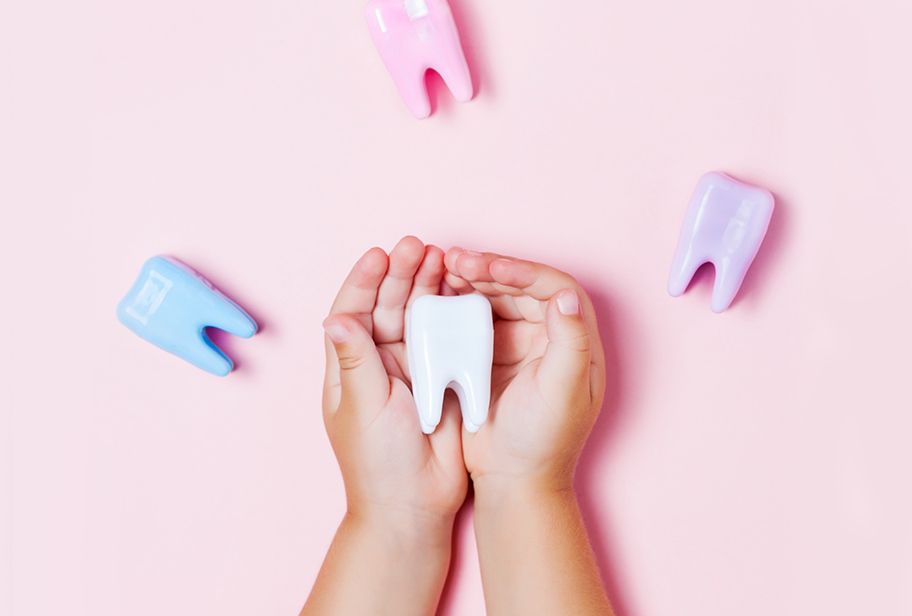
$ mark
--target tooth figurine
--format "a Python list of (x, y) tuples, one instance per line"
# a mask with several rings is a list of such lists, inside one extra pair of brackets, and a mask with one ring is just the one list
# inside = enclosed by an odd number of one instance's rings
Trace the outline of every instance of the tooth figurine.
[(458, 396), (465, 428), (470, 432), (477, 432), (487, 418), (491, 392), (491, 374), (493, 355), (493, 323), (490, 302), (480, 295), (473, 294), (461, 296), (421, 296), (408, 310), (406, 320), (407, 358), (412, 380), (412, 387), (422, 431), (427, 434), (433, 433), (440, 421), (445, 390), (451, 387)]
[(214, 327), (244, 338), (249, 338), (257, 332), (257, 326), (253, 319), (238, 306), (216, 289), (202, 276), (187, 266), (169, 257), (156, 256), (146, 262), (134, 284), (117, 308), (118, 320), (142, 338), (206, 371), (219, 376), (225, 376), (231, 372), (234, 363), (207, 336), (205, 328)]
[(714, 312), (721, 313), (729, 307), (739, 290), (745, 276), (758, 251), (767, 231), (774, 209), (774, 197), (769, 191), (739, 182), (722, 173), (712, 172), (702, 177), (692, 198), (683, 226), (668, 285), (668, 291), (674, 298), (684, 293), (696, 271), (703, 263), (711, 262), (715, 269), (715, 278), (711, 307)]
[(433, 69), (441, 76), (456, 99), (461, 102), (467, 102), (474, 96), (471, 77), (451, 10), (446, 0), (370, 0), (366, 10), (366, 17), (373, 40), (405, 103), (416, 118), (427, 118), (431, 111), (425, 78), (428, 70)]

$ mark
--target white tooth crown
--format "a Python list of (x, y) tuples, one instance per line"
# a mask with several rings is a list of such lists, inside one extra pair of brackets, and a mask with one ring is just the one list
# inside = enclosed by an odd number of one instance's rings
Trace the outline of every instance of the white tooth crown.
[(491, 392), (491, 372), (493, 357), (493, 321), (490, 303), (480, 294), (459, 296), (423, 296), (416, 300), (407, 311), (406, 324), (407, 359), (411, 375), (412, 387), (422, 431), (427, 434), (433, 433), (441, 419), (445, 389), (452, 388), (458, 396), (465, 428), (470, 432), (477, 432), (487, 418)]

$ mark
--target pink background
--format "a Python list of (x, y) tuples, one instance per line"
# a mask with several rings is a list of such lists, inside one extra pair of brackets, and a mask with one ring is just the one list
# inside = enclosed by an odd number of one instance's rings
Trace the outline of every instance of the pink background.
[[(0, 259), (3, 265), (0, 422), (0, 612), (18, 615), (294, 614), (301, 607), (343, 509), (343, 488), (320, 420), (321, 320), (339, 283), (359, 253), (375, 243), (389, 249), (406, 232), (433, 243), (495, 250), (549, 262), (577, 274), (597, 300), (612, 363), (609, 400), (585, 455), (578, 483), (594, 542), (621, 615), (912, 615), (912, 395), (909, 390), (912, 206), (909, 199), (911, 6), (907, 0), (500, 1), (452, 0), (480, 93), (473, 103), (457, 106), (432, 78), (437, 113), (425, 123), (409, 118), (369, 41), (359, 2), (267, 0), (53, 1), (5, 2), (0, 10)], [(247, 308), (264, 326), (256, 339), (223, 341), (241, 369), (222, 381), (146, 345), (116, 322), (113, 309), (146, 258), (162, 251), (185, 259)], [(716, 168), (773, 190), (779, 205), (768, 239), (732, 311), (718, 317), (709, 311), (710, 272), (681, 299), (668, 298), (664, 286), (687, 199), (700, 174)], [(456, 561), (442, 613), (458, 615), (483, 613), (469, 511), (461, 518)]]

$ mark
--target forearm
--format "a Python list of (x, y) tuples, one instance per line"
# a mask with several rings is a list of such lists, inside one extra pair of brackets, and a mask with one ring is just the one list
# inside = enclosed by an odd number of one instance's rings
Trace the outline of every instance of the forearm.
[(612, 613), (589, 541), (575, 494), (571, 489), (546, 489), (526, 487), (488, 488), (475, 484), (475, 528), (488, 614), (494, 616), (515, 614), (534, 615), (573, 614), (577, 616), (606, 616)]
[(393, 520), (385, 516), (365, 516), (348, 513), (341, 523), (307, 602), (302, 611), (302, 616), (336, 616), (340, 614), (422, 616), (435, 613), (448, 570), (451, 550), (452, 520), (406, 518)]

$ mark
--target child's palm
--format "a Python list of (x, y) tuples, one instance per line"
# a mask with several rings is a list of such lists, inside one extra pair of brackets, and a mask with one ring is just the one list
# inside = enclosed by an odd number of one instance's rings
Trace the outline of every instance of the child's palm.
[(324, 393), (324, 414), (328, 431), (344, 476), (350, 504), (402, 508), (431, 513), (453, 514), (465, 499), (467, 478), (461, 450), (458, 417), (449, 411), (437, 432), (429, 437), (421, 432), (414, 400), (409, 389), (409, 379), (403, 338), (405, 307), (418, 296), (438, 292), (443, 270), (441, 250), (430, 247), (425, 249), (416, 238), (405, 238), (388, 258), (379, 248), (366, 253), (354, 268), (340, 291), (326, 324), (329, 337), (336, 341), (327, 343), (327, 375)]
[[(490, 255), (478, 255), (456, 249), (447, 254), (447, 284), (459, 293), (479, 292), (487, 296), (492, 304), (496, 319), (491, 413), (487, 424), (476, 434), (463, 436), (463, 448), (467, 468), (475, 479), (491, 474), (517, 478), (550, 472), (564, 457), (569, 465), (576, 459), (573, 455), (583, 443), (600, 407), (604, 385), (604, 359), (590, 300), (570, 276), (547, 267)], [(575, 293), (583, 312), (583, 318), (559, 316), (555, 303), (568, 289)]]

